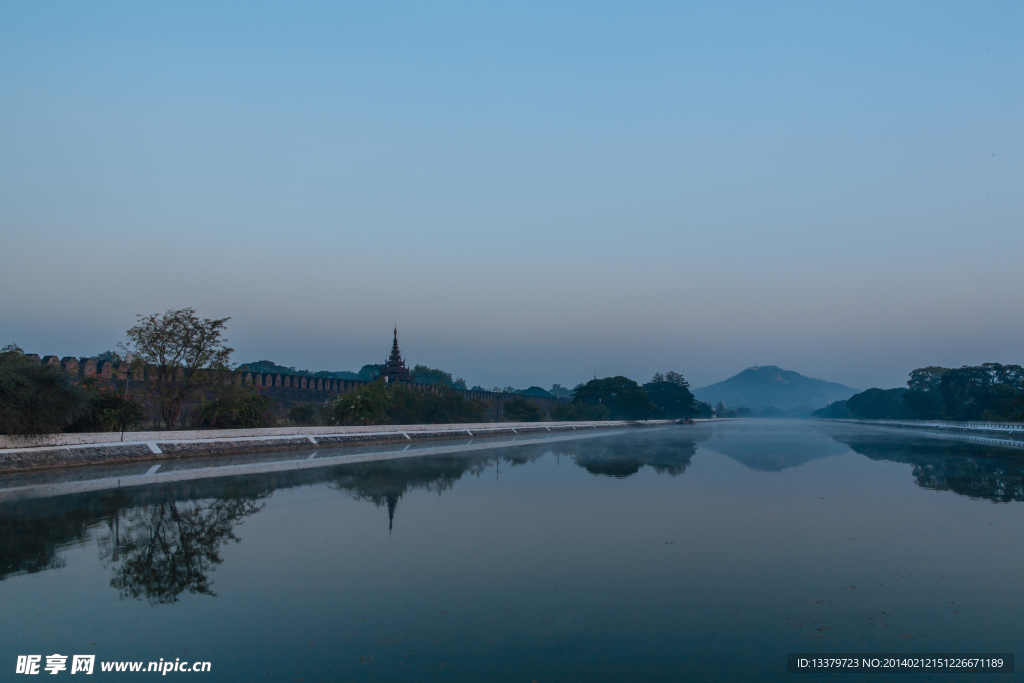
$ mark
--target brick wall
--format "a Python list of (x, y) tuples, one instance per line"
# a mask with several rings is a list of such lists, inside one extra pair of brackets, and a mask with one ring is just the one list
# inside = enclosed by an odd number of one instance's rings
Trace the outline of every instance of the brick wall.
[[(336, 395), (355, 391), (370, 382), (359, 380), (347, 380), (313, 377), (294, 374), (235, 372), (225, 381), (230, 383), (241, 382), (254, 385), (263, 393), (277, 399), (278, 410), (285, 414), (294, 405), (305, 403), (322, 403)], [(105, 388), (123, 387), (129, 371), (127, 363), (115, 361), (96, 361), (90, 358), (46, 356), (26, 354), (37, 362), (61, 367), (64, 371), (78, 378), (93, 378)], [(471, 400), (480, 399), (489, 405), (488, 420), (499, 421), (503, 414), (503, 405), (517, 397), (537, 404), (547, 414), (560, 403), (568, 403), (569, 399), (497, 392), (450, 389)], [(147, 414), (152, 413), (152, 403), (146, 384), (156, 380), (158, 369), (152, 365), (131, 373), (129, 393), (147, 408)], [(437, 385), (409, 383), (410, 388), (417, 391), (436, 392), (441, 388)]]

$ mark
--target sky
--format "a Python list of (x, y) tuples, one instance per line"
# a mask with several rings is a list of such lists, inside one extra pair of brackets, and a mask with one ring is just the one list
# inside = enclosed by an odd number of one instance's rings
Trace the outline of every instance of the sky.
[(120, 343), (138, 315), (191, 306), (203, 317), (226, 318), (235, 363), (264, 359), (301, 369), (351, 370), (386, 359), (395, 323), (406, 360), (444, 369), (482, 386), (573, 385), (596, 376), (623, 375), (645, 382), (655, 371), (681, 371), (695, 387), (719, 381), (755, 364), (773, 365), (858, 388), (900, 386), (917, 366), (1024, 362), (1024, 277), (1024, 4), (1017, 2), (697, 3), (39, 2), (0, 3), (0, 340), (39, 354), (90, 356)]

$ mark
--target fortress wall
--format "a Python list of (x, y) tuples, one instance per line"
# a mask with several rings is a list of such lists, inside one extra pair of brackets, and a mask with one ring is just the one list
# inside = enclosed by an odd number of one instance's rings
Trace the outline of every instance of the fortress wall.
[[(223, 381), (229, 384), (240, 383), (251, 384), (265, 394), (275, 398), (279, 409), (285, 412), (294, 405), (305, 403), (322, 403), (336, 395), (353, 392), (370, 383), (364, 380), (327, 378), (293, 374), (232, 372)], [(129, 379), (129, 368), (127, 363), (115, 361), (96, 361), (90, 358), (82, 358), (49, 356), (41, 357), (37, 354), (25, 354), (34, 361), (59, 367), (69, 374), (81, 378), (95, 378), (100, 385), (108, 389), (123, 385), (124, 380)], [(480, 400), (488, 404), (488, 419), (499, 421), (503, 413), (503, 406), (513, 399), (523, 399), (536, 404), (547, 414), (560, 403), (569, 403), (570, 399), (498, 392), (449, 389), (462, 395), (469, 400)], [(130, 376), (130, 393), (135, 396), (135, 389), (142, 389), (142, 395), (146, 395), (145, 384), (157, 381), (159, 371), (155, 366), (137, 367)], [(436, 393), (440, 385), (409, 383), (410, 388), (416, 391)], [(179, 378), (183, 376), (183, 370), (179, 368), (177, 374)], [(148, 408), (149, 401), (141, 400)], [(139, 401), (143, 396), (136, 395)]]

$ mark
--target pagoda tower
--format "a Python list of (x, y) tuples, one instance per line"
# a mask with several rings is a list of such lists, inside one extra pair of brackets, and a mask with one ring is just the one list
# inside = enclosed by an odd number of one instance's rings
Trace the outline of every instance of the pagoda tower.
[(394, 339), (390, 357), (380, 371), (380, 377), (384, 378), (386, 382), (399, 381), (404, 381), (409, 382), (412, 378), (404, 360), (401, 355), (397, 339), (397, 325), (394, 331)]

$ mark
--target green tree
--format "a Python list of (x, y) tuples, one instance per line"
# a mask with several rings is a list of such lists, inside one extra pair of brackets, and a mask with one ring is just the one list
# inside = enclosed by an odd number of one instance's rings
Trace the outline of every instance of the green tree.
[(517, 390), (516, 393), (522, 395), (526, 395), (546, 397), (552, 397), (553, 395), (546, 390), (538, 386), (533, 385), (524, 390)]
[(907, 382), (908, 391), (903, 395), (903, 401), (906, 408), (906, 416), (912, 419), (934, 419), (941, 418), (943, 412), (941, 388), (942, 378), (950, 369), (937, 366), (930, 366), (912, 371)]
[(695, 410), (694, 417), (701, 418), (711, 418), (713, 414), (713, 410), (710, 404), (702, 401), (695, 401)]
[(151, 385), (159, 404), (160, 414), (167, 429), (174, 429), (178, 422), (185, 402), (198, 396), (226, 374), (232, 349), (227, 347), (223, 335), (228, 318), (218, 319), (200, 319), (192, 308), (169, 310), (161, 315), (138, 316), (138, 323), (126, 332), (137, 361), (153, 367), (156, 379)]
[(854, 417), (862, 419), (906, 419), (908, 415), (903, 399), (908, 390), (903, 388), (884, 390), (876, 388), (872, 388), (853, 396), (846, 401), (846, 407)]
[(88, 403), (85, 395), (59, 367), (41, 364), (26, 356), (20, 347), (9, 345), (0, 350), (0, 433), (11, 435), (29, 435), (58, 433), (88, 411)]
[(411, 371), (414, 382), (432, 385), (441, 385), (457, 389), (466, 390), (466, 384), (463, 378), (453, 378), (452, 374), (439, 369), (433, 368), (424, 365), (418, 364)]
[(291, 407), (288, 414), (288, 419), (295, 424), (308, 426), (318, 424), (320, 420), (320, 408), (317, 404), (311, 403), (303, 403)]
[(272, 410), (273, 406), (276, 402), (272, 397), (262, 395), (251, 384), (218, 384), (214, 390), (215, 398), (211, 401), (203, 401), (192, 414), (193, 423), (199, 428), (233, 429), (246, 429), (270, 427), (276, 423)]
[(247, 372), (273, 374), (299, 374), (299, 371), (294, 367), (281, 366), (269, 360), (261, 360), (248, 363), (238, 366), (237, 370), (241, 372)]
[(642, 386), (650, 398), (650, 399), (658, 408), (663, 416), (669, 419), (691, 418), (697, 411), (696, 400), (689, 388), (689, 384), (682, 375), (674, 372), (669, 372), (664, 375), (656, 373), (650, 382)]
[(909, 375), (907, 386), (910, 391), (917, 391), (921, 392), (938, 391), (941, 389), (942, 377), (951, 369), (937, 366), (930, 366), (913, 370)]
[(946, 372), (942, 377), (940, 390), (943, 398), (943, 408), (947, 418), (959, 420), (996, 420), (1003, 419), (1020, 393), (1024, 390), (1024, 368), (1017, 365), (1003, 365), (996, 363), (986, 363), (979, 366), (967, 366)]
[(387, 417), (389, 424), (436, 424), (474, 422), (483, 422), (487, 404), (478, 400), (468, 401), (460, 392), (445, 388), (441, 388), (434, 392), (413, 391), (407, 384), (399, 382), (390, 386), (391, 403)]
[(908, 390), (903, 395), (903, 402), (906, 409), (906, 416), (911, 419), (939, 419), (943, 417), (943, 404), (941, 392), (937, 390), (922, 391), (918, 390)]
[(573, 394), (571, 390), (557, 383), (552, 385), (551, 389), (549, 390), (550, 394), (556, 397), (561, 398), (572, 398)]
[(366, 364), (358, 371), (357, 376), (360, 380), (367, 381), (374, 381), (379, 375), (384, 366), (381, 364)]
[(107, 390), (100, 386), (94, 378), (86, 378), (83, 382), (83, 390), (86, 397), (87, 411), (65, 429), (70, 432), (110, 432), (135, 429), (145, 420), (145, 414), (142, 406), (132, 399), (124, 396), (117, 390)]
[(831, 403), (823, 408), (815, 410), (812, 414), (813, 417), (832, 419), (847, 419), (854, 416), (846, 406), (847, 400), (840, 400)]
[(573, 404), (590, 405), (603, 405), (608, 409), (611, 419), (623, 419), (628, 420), (647, 419), (658, 416), (659, 411), (644, 389), (631, 379), (621, 376), (591, 380), (575, 392)]
[(1006, 419), (1011, 421), (1024, 422), (1024, 392), (1021, 392), (1011, 404), (1005, 415)]
[(439, 369), (429, 367), (418, 363), (411, 371), (414, 382), (423, 384), (436, 385), (454, 386), (454, 380), (452, 374)]
[(356, 391), (338, 396), (333, 401), (334, 418), (339, 425), (372, 425), (387, 424), (389, 410), (392, 406), (392, 400), (386, 384), (381, 379), (359, 388)]
[(607, 406), (600, 403), (594, 404), (570, 403), (562, 403), (551, 410), (551, 419), (558, 421), (601, 421), (610, 419), (610, 412)]
[(519, 422), (534, 422), (544, 420), (544, 413), (536, 403), (520, 398), (515, 398), (503, 404), (503, 414), (506, 421)]
[(389, 385), (379, 380), (353, 392), (336, 397), (333, 401), (334, 418), (339, 424), (350, 425), (407, 424), (435, 424), (469, 422), (483, 422), (486, 408), (485, 402), (467, 400), (461, 393), (448, 389), (440, 389), (435, 392), (414, 391), (406, 383), (398, 382)]

